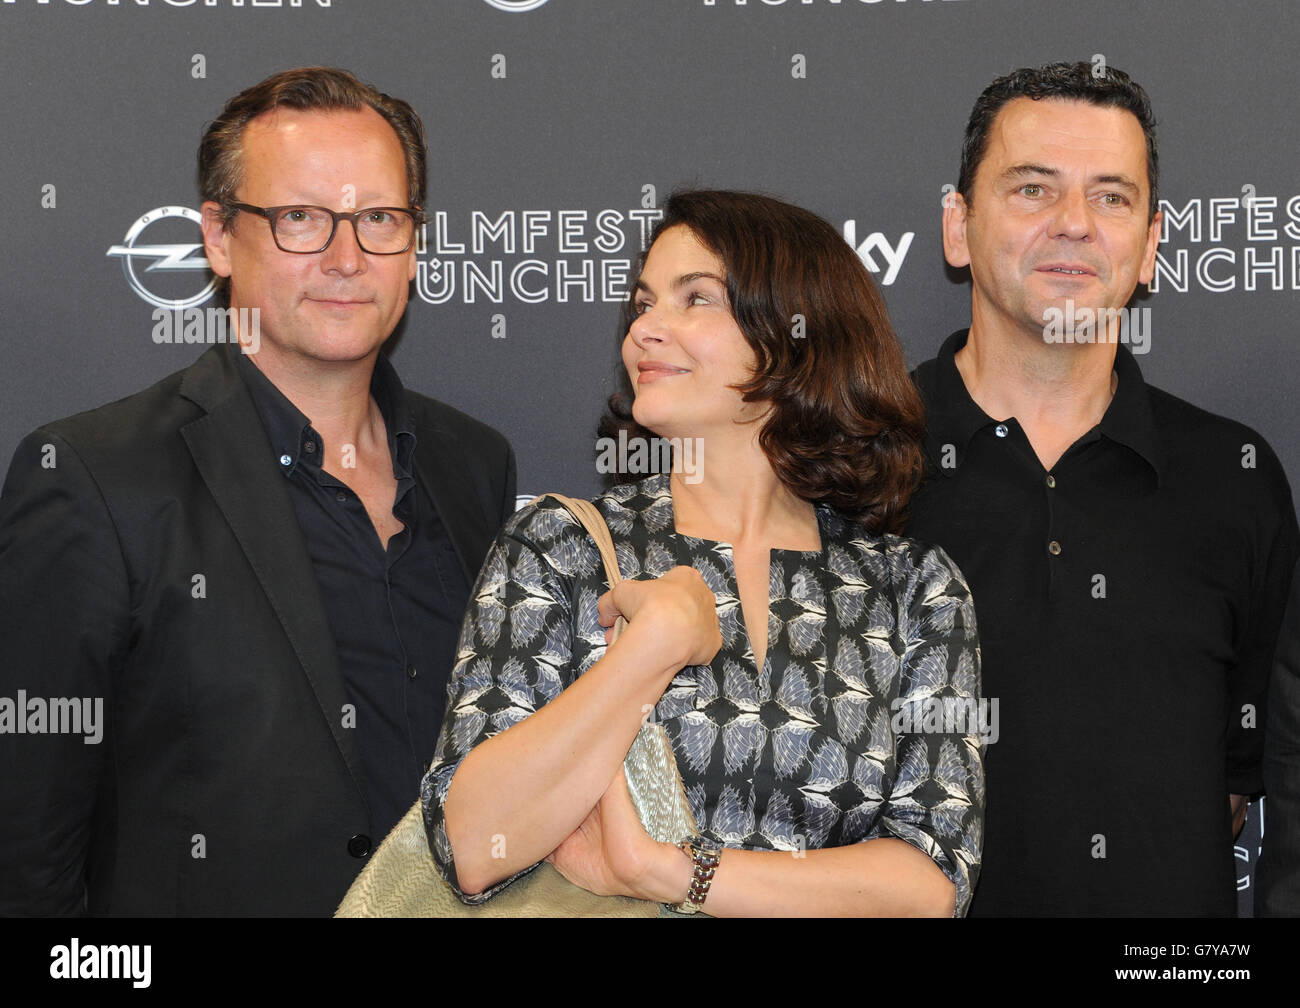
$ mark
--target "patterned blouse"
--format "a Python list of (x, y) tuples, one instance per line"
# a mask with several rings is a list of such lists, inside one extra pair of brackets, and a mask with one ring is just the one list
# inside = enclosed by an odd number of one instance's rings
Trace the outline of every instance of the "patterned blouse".
[[(658, 475), (615, 489), (594, 501), (611, 528), (623, 577), (650, 579), (680, 564), (695, 567), (715, 594), (723, 645), (709, 666), (685, 666), (671, 682), (653, 713), (669, 736), (697, 823), (705, 837), (729, 848), (788, 851), (840, 846), (880, 837), (901, 838), (930, 856), (956, 886), (956, 915), (964, 915), (978, 873), (984, 806), (981, 733), (978, 720), (979, 654), (973, 609), (965, 579), (942, 551), (894, 536), (872, 537), (827, 506), (817, 506), (821, 551), (771, 550), (769, 640), (764, 669), (757, 669), (743, 622), (731, 546), (676, 533), (668, 476)], [(439, 743), (421, 794), (434, 859), (447, 881), (459, 891), (442, 805), (460, 762), (474, 746), (520, 721), (554, 698), (605, 654), (605, 639), (597, 618), (597, 600), (608, 588), (596, 545), (566, 510), (550, 499), (523, 508), (508, 523), (485, 560), (466, 615)], [(478, 902), (498, 892), (518, 874), (469, 899)]]

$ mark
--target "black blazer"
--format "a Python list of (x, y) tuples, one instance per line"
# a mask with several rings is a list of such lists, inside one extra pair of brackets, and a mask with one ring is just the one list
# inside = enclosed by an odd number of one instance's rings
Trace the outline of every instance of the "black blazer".
[[(82, 734), (0, 734), (0, 912), (55, 914), (331, 914), (380, 837), (372, 837), (357, 744), (342, 715), (347, 696), (308, 554), (287, 489), (229, 346), (217, 346), (188, 368), (129, 398), (49, 425), (28, 436), (17, 449), (0, 501), (0, 698), (76, 698), (103, 701), (102, 740), (90, 745)], [(415, 463), (472, 583), (494, 535), (514, 508), (515, 472), (511, 448), (498, 432), (437, 401), (406, 392), (417, 436)]]

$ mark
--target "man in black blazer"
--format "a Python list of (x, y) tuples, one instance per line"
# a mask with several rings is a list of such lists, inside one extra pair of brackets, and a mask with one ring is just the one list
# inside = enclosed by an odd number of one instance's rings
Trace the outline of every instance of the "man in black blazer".
[(420, 120), (406, 103), (381, 94), (342, 71), (310, 68), (278, 74), (234, 98), (205, 134), (199, 157), (205, 245), (240, 341), (213, 347), (189, 367), (137, 395), (34, 431), (17, 449), (0, 503), (0, 912), (48, 914), (328, 914), (407, 805), (433, 752), (463, 608), (487, 548), (514, 506), (514, 457), (501, 434), (439, 402), (405, 391), (380, 349), (405, 310), (424, 195), (425, 143)]

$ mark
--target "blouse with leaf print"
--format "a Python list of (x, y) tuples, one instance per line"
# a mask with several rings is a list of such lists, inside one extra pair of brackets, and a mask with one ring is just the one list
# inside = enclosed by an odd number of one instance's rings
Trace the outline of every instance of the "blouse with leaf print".
[[(715, 595), (723, 645), (709, 666), (686, 666), (674, 677), (652, 714), (666, 728), (701, 834), (723, 847), (797, 852), (891, 836), (910, 843), (932, 858), (956, 887), (956, 916), (965, 913), (979, 868), (984, 803), (978, 645), (970, 593), (959, 571), (941, 550), (895, 536), (872, 536), (825, 505), (817, 505), (821, 551), (771, 550), (769, 644), (764, 669), (758, 670), (745, 632), (730, 545), (676, 534), (668, 476), (658, 475), (614, 489), (594, 501), (612, 532), (622, 576), (649, 580), (681, 564), (696, 568)], [(475, 745), (512, 726), (554, 698), (605, 654), (605, 636), (597, 618), (597, 599), (608, 589), (599, 552), (583, 528), (557, 501), (545, 499), (526, 506), (509, 521), (485, 560), (467, 611), (438, 747), (421, 789), (426, 826), (438, 870), (468, 903), (489, 899), (523, 871), (470, 898), (460, 892), (442, 807), (456, 768)]]

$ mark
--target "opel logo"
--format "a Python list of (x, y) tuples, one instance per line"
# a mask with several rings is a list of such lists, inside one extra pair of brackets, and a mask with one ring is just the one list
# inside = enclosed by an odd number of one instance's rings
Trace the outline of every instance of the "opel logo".
[(201, 304), (210, 298), (218, 283), (214, 275), (199, 292), (189, 297), (168, 298), (151, 291), (139, 277), (134, 260), (150, 260), (149, 264), (143, 269), (143, 273), (191, 271), (211, 272), (206, 256), (194, 254), (203, 248), (202, 243), (154, 244), (136, 244), (142, 234), (151, 224), (170, 218), (182, 218), (201, 226), (201, 215), (193, 209), (173, 206), (156, 208), (147, 212), (132, 224), (125, 236), (123, 244), (110, 247), (105, 255), (121, 257), (125, 276), (132, 290), (145, 301), (159, 308), (181, 311)]

